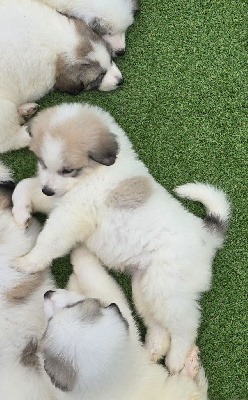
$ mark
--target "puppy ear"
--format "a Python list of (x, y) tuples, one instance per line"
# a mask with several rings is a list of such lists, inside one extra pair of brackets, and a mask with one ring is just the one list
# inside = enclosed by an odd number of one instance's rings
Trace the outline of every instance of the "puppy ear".
[(75, 385), (76, 381), (76, 372), (71, 364), (63, 359), (61, 356), (51, 354), (49, 351), (45, 350), (44, 353), (44, 368), (46, 372), (50, 378), (55, 387), (63, 391), (63, 392), (67, 392), (72, 391)]
[(96, 17), (97, 18), (92, 19), (89, 23), (89, 25), (92, 29), (95, 32), (100, 36), (102, 36), (108, 33), (109, 30), (107, 25), (105, 21), (104, 23), (104, 20)]
[(56, 79), (54, 89), (63, 92), (73, 95), (77, 95), (84, 90), (84, 84), (81, 80), (88, 68), (88, 64), (81, 63), (69, 64), (67, 60), (63, 56), (59, 55), (57, 59), (56, 72)]
[(91, 150), (90, 149), (88, 154), (89, 158), (101, 164), (108, 166), (110, 166), (114, 164), (119, 150), (118, 144), (115, 138), (115, 135), (109, 132), (105, 132), (100, 134), (100, 136), (96, 142), (92, 145), (92, 149)]

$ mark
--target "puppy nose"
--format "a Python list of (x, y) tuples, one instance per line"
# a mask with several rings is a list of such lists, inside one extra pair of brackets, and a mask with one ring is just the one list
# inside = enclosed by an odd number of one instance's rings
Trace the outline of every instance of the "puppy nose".
[(44, 299), (50, 299), (52, 296), (54, 292), (55, 294), (55, 291), (51, 290), (47, 291), (44, 295)]
[(122, 78), (118, 81), (117, 86), (121, 86), (124, 82), (124, 79)]
[(115, 53), (117, 57), (122, 56), (125, 54), (125, 49), (123, 49), (115, 51)]
[(44, 188), (43, 186), (42, 192), (47, 196), (52, 196), (56, 193), (54, 191), (49, 188), (45, 186)]

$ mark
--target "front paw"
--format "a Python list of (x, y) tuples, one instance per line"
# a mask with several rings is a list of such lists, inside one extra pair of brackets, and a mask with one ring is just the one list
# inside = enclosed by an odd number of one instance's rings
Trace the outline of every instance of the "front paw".
[(46, 265), (40, 261), (33, 261), (32, 258), (27, 255), (25, 256), (19, 257), (14, 260), (13, 259), (12, 266), (14, 268), (20, 272), (31, 273), (35, 273), (44, 270), (46, 267)]
[(12, 207), (12, 213), (15, 220), (18, 225), (24, 228), (28, 228), (30, 225), (32, 221), (32, 217), (30, 213), (29, 208), (28, 206), (17, 206), (14, 205), (13, 209)]

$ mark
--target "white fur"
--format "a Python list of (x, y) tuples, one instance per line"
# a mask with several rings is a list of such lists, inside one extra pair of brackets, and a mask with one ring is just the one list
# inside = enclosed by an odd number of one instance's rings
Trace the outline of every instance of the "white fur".
[[(169, 376), (165, 368), (152, 363), (149, 359), (147, 353), (138, 338), (136, 327), (124, 295), (116, 283), (102, 267), (97, 259), (85, 247), (79, 247), (73, 251), (72, 258), (74, 273), (70, 278), (68, 286), (69, 290), (80, 292), (88, 298), (99, 298), (103, 304), (102, 317), (94, 321), (84, 321), (80, 315), (80, 311), (75, 307), (68, 308), (65, 306), (78, 302), (73, 293), (65, 290), (57, 290), (50, 298), (45, 300), (45, 306), (49, 311), (46, 316), (50, 321), (45, 335), (42, 342), (44, 347), (49, 346), (55, 356), (62, 353), (66, 360), (74, 360), (78, 377), (78, 386), (71, 394), (71, 398), (93, 400), (108, 400), (112, 399), (127, 400), (162, 400), (166, 399), (175, 400), (199, 400), (207, 399), (207, 381), (202, 368), (196, 373), (189, 368), (199, 367), (197, 360), (190, 361), (191, 364), (180, 373), (174, 376)], [(115, 308), (106, 307), (113, 302), (117, 304), (123, 316), (121, 317)], [(197, 378), (191, 379), (189, 375), (192, 371)], [(129, 327), (123, 322), (123, 317), (128, 321)], [(72, 338), (77, 337), (77, 342)], [(67, 346), (68, 341), (71, 345)]]
[(65, 0), (39, 0), (42, 2), (64, 13), (84, 20), (89, 26), (93, 27), (93, 21), (97, 18), (102, 25), (109, 31), (103, 35), (104, 39), (109, 42), (114, 52), (122, 51), (125, 50), (125, 33), (127, 29), (134, 21), (134, 12), (131, 0)]
[[(13, 302), (8, 297), (9, 291), (29, 279), (29, 275), (18, 272), (11, 268), (13, 258), (26, 253), (34, 244), (40, 228), (35, 219), (26, 231), (16, 225), (9, 207), (0, 208), (0, 360), (0, 400), (96, 400), (108, 400), (117, 398), (126, 400), (151, 399), (164, 399), (165, 393), (172, 400), (186, 400), (193, 399), (192, 394), (196, 394), (195, 399), (206, 399), (207, 383), (202, 369), (199, 374), (203, 382), (199, 384), (183, 374), (169, 379), (165, 370), (150, 363), (139, 342), (136, 327), (130, 310), (123, 294), (112, 278), (104, 271), (96, 258), (85, 249), (79, 248), (73, 254), (74, 273), (70, 279), (69, 288), (75, 292), (58, 289), (51, 298), (45, 300), (45, 312), (48, 320), (54, 320), (54, 315), (60, 314), (55, 321), (56, 332), (47, 329), (53, 322), (47, 324), (43, 308), (43, 294), (49, 290), (56, 290), (48, 271), (45, 273), (44, 280), (33, 292), (22, 292), (26, 299)], [(65, 392), (55, 388), (45, 371), (46, 361), (45, 349), (59, 356), (58, 360), (68, 360), (76, 367), (77, 377), (75, 387)], [(96, 324), (80, 322), (75, 308), (68, 309), (67, 306), (83, 300), (85, 296), (101, 298), (104, 304), (103, 311), (105, 317)], [(39, 349), (32, 349), (31, 357), (36, 355), (40, 364), (39, 369), (29, 364), (24, 365), (22, 361), (23, 351), (31, 339), (38, 344)], [(129, 325), (128, 332), (126, 325), (114, 308), (107, 308), (112, 302), (117, 302)], [(0, 162), (0, 182), (9, 181), (11, 174)], [(0, 186), (0, 202), (3, 198), (5, 189)], [(56, 370), (60, 373), (60, 365), (54, 364)], [(54, 369), (52, 377), (57, 375)], [(76, 340), (73, 336), (77, 332)], [(54, 384), (58, 384), (57, 378)]]
[[(177, 372), (183, 367), (187, 353), (195, 341), (200, 318), (200, 314), (198, 301), (201, 293), (209, 289), (211, 281), (211, 264), (217, 249), (221, 247), (224, 237), (217, 229), (208, 228), (204, 221), (190, 213), (160, 185), (153, 179), (144, 165), (137, 157), (126, 135), (109, 114), (97, 107), (77, 104), (69, 105), (65, 104), (56, 108), (54, 112), (57, 118), (58, 109), (63, 114), (71, 110), (73, 116), (76, 108), (82, 119), (82, 127), (89, 116), (93, 115), (101, 120), (115, 136), (120, 149), (115, 162), (112, 166), (101, 166), (95, 169), (85, 168), (78, 177), (64, 177), (57, 173), (52, 189), (55, 193), (54, 197), (47, 197), (42, 194), (41, 188), (54, 174), (55, 159), (49, 165), (50, 149), (44, 157), (47, 169), (40, 168), (38, 177), (22, 181), (17, 187), (13, 196), (14, 205), (13, 212), (17, 222), (24, 226), (26, 217), (30, 217), (30, 211), (39, 210), (50, 214), (33, 250), (27, 255), (16, 260), (16, 268), (32, 272), (43, 269), (55, 258), (65, 255), (79, 242), (83, 242), (109, 268), (124, 271), (131, 271), (134, 302), (148, 329), (146, 344), (153, 359), (157, 360), (167, 352), (166, 363), (172, 372)], [(153, 191), (144, 203), (134, 209), (113, 207), (107, 201), (109, 195), (123, 180), (137, 176), (147, 177)], [(219, 197), (226, 199), (224, 194), (211, 186), (197, 183), (193, 186), (192, 198), (197, 199), (197, 188), (199, 187), (199, 199), (210, 208), (211, 214), (219, 213), (219, 217), (225, 224), (229, 209), (227, 200), (219, 202)], [(186, 186), (188, 197), (191, 192), (191, 186)], [(70, 148), (66, 148), (66, 153), (70, 153)]]
[[(0, 153), (28, 146), (30, 139), (26, 126), (20, 126), (17, 108), (24, 103), (33, 102), (37, 100), (53, 89), (56, 79), (56, 60), (58, 55), (67, 54), (69, 63), (74, 63), (76, 59), (74, 53), (79, 41), (79, 36), (72, 21), (49, 7), (34, 0), (3, 0), (0, 4)], [(110, 77), (104, 76), (103, 90), (115, 90), (118, 83), (122, 78), (121, 74), (114, 63), (111, 64), (110, 56), (103, 41), (99, 37), (99, 43), (95, 44), (93, 55), (101, 65), (101, 58), (104, 57), (104, 67)]]

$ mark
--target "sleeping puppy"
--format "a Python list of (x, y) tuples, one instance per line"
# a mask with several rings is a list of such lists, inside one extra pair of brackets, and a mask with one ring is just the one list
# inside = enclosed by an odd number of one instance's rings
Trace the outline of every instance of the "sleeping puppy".
[(97, 107), (84, 104), (64, 104), (44, 111), (31, 121), (30, 130), (32, 135), (30, 148), (38, 157), (38, 176), (19, 183), (13, 195), (14, 208), (13, 213), (17, 222), (24, 227), (29, 223), (32, 211), (41, 211), (50, 214), (44, 228), (38, 238), (35, 246), (29, 254), (16, 260), (15, 265), (17, 269), (31, 273), (43, 270), (55, 258), (65, 255), (79, 242), (83, 242), (100, 259), (102, 263), (110, 268), (131, 273), (134, 302), (148, 329), (146, 344), (153, 360), (156, 361), (167, 353), (166, 364), (172, 373), (180, 371), (184, 364), (186, 357), (196, 338), (200, 317), (198, 300), (202, 292), (209, 290), (211, 278), (211, 264), (217, 250), (223, 242), (230, 211), (230, 207), (224, 193), (210, 185), (199, 183), (187, 184), (177, 188), (176, 193), (180, 196), (199, 201), (205, 205), (208, 213), (204, 219), (199, 218), (190, 213), (160, 185), (152, 177), (145, 166), (137, 157), (127, 136), (108, 113)]
[[(50, 291), (45, 294), (45, 310), (48, 322), (47, 328), (41, 342), (41, 348), (45, 362), (45, 368), (53, 383), (61, 388), (66, 385), (67, 393), (71, 393), (71, 398), (75, 399), (100, 400), (112, 399), (127, 400), (199, 400), (207, 399), (207, 381), (198, 359), (197, 348), (193, 348), (187, 358), (186, 363), (181, 373), (170, 377), (165, 368), (150, 361), (144, 348), (140, 343), (132, 316), (124, 296), (114, 279), (109, 276), (99, 263), (98, 259), (94, 256), (84, 247), (79, 247), (73, 251), (72, 258), (74, 273), (71, 277), (68, 286), (71, 291), (62, 290)], [(81, 292), (81, 296), (75, 296), (74, 292)]]
[[(202, 398), (200, 394), (206, 392), (207, 385), (202, 371), (197, 374), (199, 364), (196, 353), (189, 355), (187, 364), (183, 370), (186, 377), (168, 378), (165, 370), (160, 367), (150, 365), (138, 340), (138, 335), (130, 310), (120, 289), (101, 267), (95, 258), (82, 248), (75, 251), (73, 257), (75, 273), (71, 276), (69, 287), (79, 293), (65, 291), (56, 289), (48, 271), (29, 275), (18, 272), (10, 268), (13, 258), (23, 254), (32, 248), (39, 232), (39, 225), (34, 219), (26, 231), (17, 226), (11, 212), (11, 197), (14, 187), (9, 171), (0, 163), (0, 308), (0, 398), (4, 400), (63, 400), (120, 398), (131, 399), (138, 399), (133, 392), (128, 398), (121, 385), (130, 378), (123, 369), (127, 365), (135, 369), (136, 361), (141, 364), (135, 374), (142, 384), (150, 385), (147, 378), (153, 377), (152, 386), (157, 380), (167, 393), (172, 393), (171, 399), (190, 399), (185, 394), (200, 393), (195, 399)], [(132, 391), (139, 389), (139, 382), (132, 379), (127, 386), (131, 385)], [(95, 299), (86, 299), (85, 295), (103, 298), (104, 305)], [(113, 301), (117, 301), (125, 317), (124, 318)], [(119, 378), (113, 388), (111, 382), (112, 377)], [(117, 397), (107, 397), (111, 388), (111, 393), (118, 393)], [(43, 308), (44, 294), (46, 315), (48, 319), (48, 327)], [(99, 396), (94, 397), (95, 391), (104, 390)], [(192, 380), (195, 374), (203, 377), (198, 384), (198, 377)], [(72, 337), (76, 332), (80, 333), (76, 341)], [(57, 309), (63, 305), (63, 310), (59, 313)], [(136, 350), (133, 354), (131, 345)], [(145, 377), (140, 374), (145, 371)], [(166, 378), (166, 384), (161, 384)], [(94, 390), (89, 390), (90, 384)], [(153, 394), (155, 389), (150, 388)], [(178, 397), (181, 392), (184, 396)]]
[(12, 203), (11, 198), (14, 187), (9, 171), (0, 162), (0, 398), (4, 400), (50, 400), (54, 398), (50, 389), (54, 388), (41, 366), (41, 359), (37, 352), (38, 342), (44, 332), (46, 325), (46, 321), (43, 308), (43, 296), (46, 291), (55, 288), (48, 270), (33, 275), (29, 275), (18, 272), (10, 268), (13, 258), (24, 254), (31, 249), (34, 245), (40, 229), (38, 224), (34, 219), (26, 231), (16, 225), (11, 212)]
[(26, 126), (20, 126), (19, 112), (18, 107), (25, 103), (34, 102), (53, 89), (72, 94), (77, 94), (83, 90), (97, 89), (104, 91), (113, 90), (123, 83), (122, 75), (116, 65), (112, 62), (110, 46), (89, 28), (85, 22), (72, 18), (68, 18), (60, 14), (51, 8), (34, 0), (2, 0), (0, 4), (0, 153), (28, 146), (30, 139)]
[(140, 5), (138, 0), (113, 0), (115, 1), (107, 0), (58, 0), (38, 0), (50, 6), (67, 15), (76, 17), (84, 20), (94, 31), (105, 39), (110, 45), (114, 56), (122, 56), (125, 52), (125, 33), (127, 29), (134, 21), (134, 15), (140, 10)]

